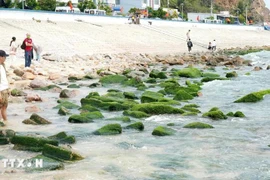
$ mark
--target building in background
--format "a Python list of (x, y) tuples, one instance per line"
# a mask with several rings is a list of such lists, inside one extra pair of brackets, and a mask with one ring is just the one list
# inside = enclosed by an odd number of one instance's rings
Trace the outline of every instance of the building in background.
[(131, 8), (146, 9), (148, 7), (150, 7), (154, 9), (154, 10), (158, 10), (156, 9), (160, 8), (160, 0), (115, 0), (115, 7), (122, 8), (123, 13), (128, 13), (128, 12)]

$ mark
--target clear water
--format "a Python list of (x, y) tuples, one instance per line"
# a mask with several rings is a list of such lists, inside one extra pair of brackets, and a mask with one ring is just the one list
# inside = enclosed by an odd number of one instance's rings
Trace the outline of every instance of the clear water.
[[(15, 169), (16, 173), (7, 173), (11, 168), (5, 168), (0, 163), (0, 179), (84, 179), (137, 180), (152, 180), (156, 179), (177, 180), (184, 179), (188, 180), (201, 179), (213, 180), (220, 179), (225, 180), (229, 179), (242, 180), (259, 180), (270, 179), (270, 147), (269, 123), (270, 113), (269, 108), (270, 96), (265, 96), (264, 100), (256, 103), (246, 104), (232, 102), (238, 98), (251, 92), (267, 89), (270, 89), (269, 71), (265, 70), (270, 63), (270, 52), (261, 52), (244, 56), (244, 58), (252, 60), (254, 65), (262, 66), (264, 70), (258, 71), (252, 71), (253, 67), (241, 67), (237, 72), (239, 76), (233, 80), (223, 81), (214, 81), (204, 84), (201, 91), (203, 95), (188, 102), (198, 104), (203, 113), (214, 107), (218, 107), (225, 113), (240, 110), (248, 117), (244, 118), (231, 118), (221, 121), (213, 121), (200, 115), (192, 117), (184, 117), (180, 115), (163, 115), (153, 116), (143, 121), (146, 129), (142, 132), (124, 130), (121, 135), (113, 136), (95, 136), (90, 133), (109, 122), (104, 120), (97, 120), (93, 123), (85, 124), (70, 124), (67, 117), (57, 116), (57, 110), (52, 108), (57, 105), (58, 93), (46, 93), (38, 91), (36, 92), (48, 100), (44, 102), (10, 104), (9, 109), (9, 126), (20, 134), (32, 134), (36, 133), (47, 136), (63, 131), (76, 136), (77, 142), (71, 147), (84, 156), (84, 160), (75, 163), (65, 164), (65, 170), (36, 173), (27, 173), (19, 169)], [(37, 113), (53, 122), (51, 125), (41, 126), (24, 125), (20, 122), (30, 117), (31, 113), (25, 113), (25, 107), (34, 105), (40, 107), (43, 112)], [(29, 158), (34, 156), (38, 153), (11, 150), (13, 145), (0, 146), (0, 158)], [(176, 130), (175, 136), (157, 137), (151, 135), (153, 129), (159, 125), (165, 125), (172, 122), (177, 125), (172, 128)], [(80, 105), (79, 100), (92, 91), (97, 91), (101, 94), (105, 94), (108, 89), (123, 89), (122, 87), (115, 85), (114, 86), (91, 89), (86, 87), (79, 88), (80, 95), (70, 100)], [(186, 124), (195, 121), (200, 121), (213, 125), (215, 129), (195, 130), (181, 128)], [(121, 112), (102, 112), (106, 118), (122, 115)], [(217, 67), (215, 71), (223, 76), (233, 70), (225, 70), (221, 67)], [(92, 84), (96, 80), (82, 82), (85, 84)], [(129, 87), (124, 91), (136, 91)], [(75, 109), (72, 113), (80, 113)], [(252, 75), (245, 75), (248, 71)], [(152, 90), (159, 90), (158, 86)], [(128, 125), (122, 122), (122, 126)]]

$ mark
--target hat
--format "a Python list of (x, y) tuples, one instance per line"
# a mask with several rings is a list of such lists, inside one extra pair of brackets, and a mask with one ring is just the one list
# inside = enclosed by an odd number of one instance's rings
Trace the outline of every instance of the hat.
[(0, 57), (6, 57), (10, 55), (6, 54), (6, 52), (2, 50), (0, 50)]

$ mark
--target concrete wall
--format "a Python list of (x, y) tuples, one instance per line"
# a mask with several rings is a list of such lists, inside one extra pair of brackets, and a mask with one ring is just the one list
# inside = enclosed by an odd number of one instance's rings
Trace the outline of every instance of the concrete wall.
[[(104, 16), (100, 16), (81, 14), (73, 14), (59, 13), (42, 11), (20, 10), (4, 9), (0, 9), (0, 19), (15, 19), (28, 20), (32, 20), (32, 18), (38, 19), (43, 21), (48, 19), (52, 21), (60, 21), (73, 22), (77, 20), (80, 20), (85, 22), (103, 24), (124, 24), (128, 23), (128, 18), (118, 17)], [(195, 28), (203, 28), (208, 29), (215, 28), (219, 29), (252, 30), (264, 30), (263, 26), (247, 26), (235, 25), (213, 24), (197, 23), (191, 22), (171, 21), (165, 20), (145, 19), (141, 19), (141, 25), (148, 25), (148, 21), (152, 21), (152, 26), (166, 26), (166, 28), (180, 27)]]

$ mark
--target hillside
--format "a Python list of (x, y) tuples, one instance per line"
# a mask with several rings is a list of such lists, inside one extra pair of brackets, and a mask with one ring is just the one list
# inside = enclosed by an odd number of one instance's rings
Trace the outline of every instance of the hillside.
[[(253, 19), (254, 22), (258, 23), (264, 21), (269, 21), (270, 19), (269, 15), (270, 11), (266, 7), (264, 0), (213, 0), (213, 12), (226, 11), (230, 11), (231, 14), (236, 15), (242, 15), (244, 18), (246, 14), (246, 6), (247, 8), (248, 17)], [(185, 13), (190, 12), (210, 12), (211, 2), (211, 0), (170, 0), (170, 7), (179, 9), (181, 11), (182, 6), (181, 5), (183, 2), (183, 9)], [(167, 0), (161, 0), (161, 4), (163, 7), (167, 7)]]

